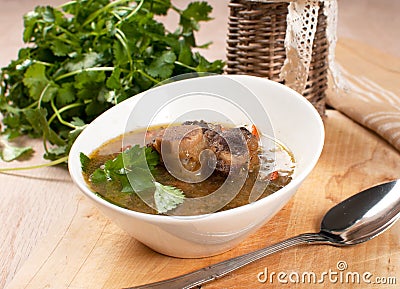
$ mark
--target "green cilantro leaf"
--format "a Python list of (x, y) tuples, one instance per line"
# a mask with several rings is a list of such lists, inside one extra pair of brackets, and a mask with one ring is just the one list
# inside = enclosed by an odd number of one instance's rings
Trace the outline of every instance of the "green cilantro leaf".
[(111, 89), (120, 89), (122, 85), (120, 81), (121, 75), (121, 69), (117, 67), (117, 69), (116, 67), (108, 78), (106, 82), (106, 86)]
[(47, 116), (47, 110), (44, 108), (37, 108), (35, 109), (31, 109), (24, 111), (25, 117), (36, 131), (37, 132), (42, 134), (45, 140), (47, 140), (54, 144), (61, 146), (65, 145), (65, 141), (59, 137), (59, 135), (51, 129), (47, 122), (46, 118)]
[(113, 175), (122, 175), (126, 174), (126, 169), (124, 165), (123, 154), (121, 153), (115, 158), (111, 160), (108, 160), (104, 165), (104, 169), (105, 173), (108, 178), (112, 178)]
[(151, 171), (160, 163), (160, 157), (158, 153), (150, 148), (146, 148), (145, 150), (145, 154), (146, 160), (148, 167)]
[(150, 170), (154, 169), (155, 166), (159, 164), (160, 159), (158, 153), (149, 147), (140, 147), (139, 145), (135, 145), (127, 149), (120, 154), (117, 158), (121, 158), (122, 163), (119, 164), (129, 169), (138, 168), (143, 168), (143, 169), (147, 168)]
[(168, 11), (171, 7), (171, 3), (170, 0), (156, 1), (152, 0), (154, 1), (145, 1), (144, 4), (144, 8), (146, 8), (153, 13), (157, 14), (158, 15), (166, 15)]
[(45, 74), (46, 69), (44, 65), (42, 64), (35, 63), (27, 69), (24, 75), (23, 83), (29, 88), (29, 95), (35, 100), (41, 99), (42, 102), (48, 102), (54, 96), (57, 91), (57, 88), (55, 84), (49, 80)]
[(97, 66), (97, 65), (100, 61), (101, 57), (98, 53), (91, 51), (91, 52), (83, 54), (82, 56), (78, 57), (71, 61), (67, 62), (64, 66), (66, 70), (71, 71), (77, 71), (83, 69)]
[[(71, 53), (73, 52), (75, 47), (71, 46), (68, 42), (67, 36), (65, 35), (59, 35), (57, 39), (54, 40), (50, 46), (50, 48), (56, 57), (57, 56), (66, 56)], [(64, 41), (62, 40), (65, 39)]]
[(179, 189), (175, 187), (163, 185), (157, 182), (154, 182), (155, 188), (154, 198), (155, 202), (156, 208), (159, 214), (166, 213), (166, 212), (175, 208), (180, 204), (182, 204), (185, 198), (183, 192)]
[(183, 34), (187, 36), (193, 35), (193, 31), (198, 31), (200, 27), (199, 24), (200, 21), (207, 21), (211, 20), (208, 14), (212, 12), (212, 7), (206, 2), (191, 2), (188, 6), (182, 13), (180, 19), (180, 23), (183, 28)]
[(180, 62), (190, 66), (191, 65), (193, 64), (193, 57), (190, 46), (187, 44), (185, 39), (181, 39), (179, 42), (180, 46), (178, 60)]
[[(150, 172), (159, 163), (160, 159), (157, 152), (148, 147), (140, 147), (138, 144), (118, 154), (115, 158), (106, 161), (102, 167), (95, 170), (91, 177), (92, 181), (96, 183), (107, 181), (111, 182), (116, 181), (121, 183), (124, 188), (124, 191), (139, 191), (147, 189), (154, 186), (152, 176)], [(87, 158), (81, 155), (81, 159), (80, 159), (83, 172), (85, 172), (84, 168), (87, 168)], [(128, 185), (132, 187), (127, 190)]]
[(85, 114), (86, 113), (89, 120), (91, 120), (92, 119), (88, 117), (94, 117), (100, 114), (105, 111), (108, 107), (106, 107), (104, 103), (100, 102), (97, 100), (91, 102), (86, 106), (85, 110)]
[(32, 38), (33, 32), (38, 22), (39, 15), (37, 12), (33, 11), (30, 12), (24, 15), (24, 25), (23, 40), (25, 43), (29, 42)]
[(112, 51), (115, 65), (122, 66), (126, 65), (130, 60), (129, 56), (123, 46), (119, 41), (115, 40), (112, 46)]
[(204, 2), (193, 2), (189, 4), (187, 8), (183, 11), (182, 15), (184, 18), (191, 19), (197, 22), (204, 21), (208, 21), (212, 19), (208, 15), (212, 12), (212, 8), (207, 2), (203, 1)]
[(130, 194), (135, 193), (132, 187), (131, 182), (128, 178), (120, 178), (121, 189), (121, 193)]
[(63, 83), (59, 89), (58, 88), (56, 99), (56, 103), (58, 107), (62, 107), (75, 101), (76, 101), (76, 92), (73, 83), (67, 82), (68, 83)]
[[(90, 181), (94, 184), (98, 184), (105, 183), (109, 185), (119, 184), (122, 193), (136, 193), (140, 195), (141, 192), (146, 192), (150, 189), (154, 190), (154, 203), (159, 214), (164, 213), (174, 208), (178, 205), (182, 203), (185, 197), (181, 190), (171, 186), (163, 185), (154, 180), (151, 172), (160, 161), (160, 158), (157, 152), (148, 147), (142, 147), (136, 145), (118, 154), (116, 157), (107, 161), (93, 172), (89, 177)], [(82, 153), (80, 153), (80, 160), (83, 173), (88, 173), (88, 169), (91, 161), (89, 157)]]
[(139, 145), (135, 145), (121, 153), (117, 158), (121, 156), (122, 161), (125, 172), (133, 191), (138, 192), (144, 191), (150, 188), (154, 187), (153, 181), (154, 181), (151, 171), (155, 169), (153, 168), (160, 162), (160, 158), (157, 152), (148, 147), (140, 147)]
[(224, 64), (222, 61), (218, 61), (210, 62), (198, 53), (196, 53), (195, 52), (194, 57), (198, 64), (195, 69), (198, 72), (213, 72), (218, 73), (219, 70), (223, 68)]
[(94, 184), (103, 183), (107, 181), (108, 181), (107, 175), (106, 175), (105, 171), (99, 168), (92, 173), (90, 177), (90, 181), (94, 183)]
[(105, 71), (85, 71), (75, 76), (75, 85), (74, 85), (77, 90), (77, 97), (80, 99), (98, 99), (98, 96), (101, 90), (104, 86), (104, 82), (106, 78)]
[(31, 154), (34, 150), (30, 147), (20, 147), (12, 145), (6, 138), (2, 137), (1, 139), (0, 137), (0, 154), (1, 156), (4, 161), (9, 162), (19, 158), (22, 156), (25, 156)]
[(73, 117), (71, 123), (73, 125), (77, 128), (81, 128), (86, 126), (85, 122), (83, 120), (78, 117)]
[(82, 171), (85, 173), (89, 172), (88, 171), (89, 166), (90, 162), (90, 158), (88, 156), (81, 152), (80, 155), (80, 159)]
[(57, 159), (61, 156), (64, 156), (66, 152), (67, 148), (67, 145), (64, 145), (60, 146), (56, 146), (48, 148), (44, 156), (45, 159), (50, 159), (48, 160)]
[(147, 73), (153, 77), (157, 78), (158, 77), (165, 79), (169, 78), (172, 75), (174, 67), (174, 63), (176, 60), (176, 55), (171, 51), (165, 51), (158, 57), (152, 61), (152, 62), (146, 70)]

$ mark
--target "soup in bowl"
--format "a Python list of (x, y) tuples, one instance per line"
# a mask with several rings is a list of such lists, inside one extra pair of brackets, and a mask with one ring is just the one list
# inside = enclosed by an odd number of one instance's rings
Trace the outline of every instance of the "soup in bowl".
[(315, 165), (323, 148), (324, 134), (322, 120), (312, 105), (300, 95), (283, 85), (264, 79), (248, 76), (207, 76), (179, 81), (159, 86), (120, 103), (97, 118), (82, 132), (73, 145), (69, 158), (69, 169), (73, 180), (85, 195), (97, 205), (102, 212), (133, 237), (158, 252), (171, 256), (188, 258), (211, 256), (231, 249), (275, 215), (290, 199)]

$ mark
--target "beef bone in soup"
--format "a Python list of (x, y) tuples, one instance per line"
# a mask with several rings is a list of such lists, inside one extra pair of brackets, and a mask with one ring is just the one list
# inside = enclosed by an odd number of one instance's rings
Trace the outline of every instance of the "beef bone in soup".
[[(143, 141), (143, 129), (135, 130), (107, 142), (91, 153), (86, 161), (82, 161), (83, 174), (90, 188), (100, 196), (108, 201), (124, 208), (150, 214), (175, 214), (180, 214), (179, 207), (188, 199), (205, 197), (219, 189), (227, 179), (227, 176), (245, 168), (247, 172), (246, 180), (236, 195), (219, 209), (222, 211), (249, 204), (253, 186), (256, 182), (264, 185), (257, 199), (265, 197), (275, 192), (290, 182), (295, 168), (295, 159), (288, 149), (276, 141), (268, 142), (268, 147), (259, 146), (258, 135), (243, 127), (236, 128), (199, 121), (189, 121), (182, 124), (175, 124), (166, 134), (166, 126), (158, 126), (152, 127), (145, 132), (147, 147), (140, 147), (136, 145)], [(130, 169), (117, 166), (122, 164), (120, 154), (140, 152), (145, 152), (148, 164), (150, 158), (152, 179), (158, 195), (154, 194), (155, 203), (148, 205), (134, 190), (124, 174), (129, 174)], [(215, 170), (206, 179), (199, 182), (185, 181), (172, 175), (165, 166), (166, 152), (176, 150), (183, 167), (189, 171), (197, 171), (201, 165), (199, 154), (206, 149), (212, 151), (216, 158)], [(191, 215), (211, 213), (212, 204), (206, 202), (198, 206), (190, 208)], [(121, 153), (122, 139), (125, 146), (128, 142), (132, 148), (124, 148)], [(156, 205), (163, 201), (161, 209)], [(165, 145), (166, 149), (160, 149)]]
[[(215, 170), (224, 174), (228, 174), (231, 169), (237, 170), (245, 166), (251, 171), (255, 169), (259, 164), (258, 157), (258, 139), (244, 127), (236, 128), (228, 128), (202, 121), (188, 121), (179, 126), (174, 126), (167, 129), (161, 129), (150, 144), (153, 148), (159, 152), (162, 158), (164, 158), (161, 149), (161, 144), (167, 148), (163, 150), (169, 153), (176, 151), (183, 165), (187, 170), (194, 171), (200, 168), (200, 163), (199, 157), (201, 152), (207, 149), (211, 150), (216, 156), (216, 165)], [(234, 164), (235, 168), (231, 168)]]

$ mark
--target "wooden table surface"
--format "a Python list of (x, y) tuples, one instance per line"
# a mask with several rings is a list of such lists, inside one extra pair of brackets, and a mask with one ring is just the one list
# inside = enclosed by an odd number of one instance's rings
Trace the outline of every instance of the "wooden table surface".
[[(120, 288), (168, 278), (235, 256), (254, 250), (300, 233), (318, 230), (321, 218), (328, 209), (343, 199), (367, 187), (384, 181), (400, 178), (400, 154), (374, 133), (358, 125), (338, 111), (328, 110), (325, 121), (326, 137), (323, 153), (316, 167), (289, 204), (268, 223), (236, 248), (224, 254), (209, 258), (189, 260), (172, 258), (157, 254), (127, 235), (103, 216), (84, 198), (73, 184), (65, 168), (55, 167), (0, 175), (1, 192), (0, 213), (1, 224), (0, 229), (0, 288)], [(371, 276), (368, 280), (375, 283), (382, 281), (400, 283), (400, 222), (385, 233), (366, 243), (348, 248), (339, 248), (324, 246), (299, 247), (273, 255), (241, 269), (218, 281), (208, 284), (203, 288), (281, 288), (286, 280), (293, 289), (296, 276), (300, 276), (304, 273), (315, 273), (319, 278), (315, 284), (306, 281), (302, 284), (296, 284), (296, 288), (398, 288), (394, 285), (368, 284), (362, 279), (359, 284), (349, 284), (346, 279), (346, 272), (361, 276), (369, 272)], [(337, 56), (339, 63), (355, 75), (364, 75), (400, 96), (400, 59), (386, 54), (359, 42), (342, 39), (338, 45)], [(0, 163), (1, 167), (41, 163), (41, 143), (23, 139), (37, 149), (35, 157), (24, 163)], [(260, 272), (275, 273), (264, 284), (257, 279), (266, 276)], [(348, 267), (341, 271), (338, 267), (343, 265)], [(331, 281), (326, 273), (332, 273)], [(276, 278), (280, 272), (282, 281)]]

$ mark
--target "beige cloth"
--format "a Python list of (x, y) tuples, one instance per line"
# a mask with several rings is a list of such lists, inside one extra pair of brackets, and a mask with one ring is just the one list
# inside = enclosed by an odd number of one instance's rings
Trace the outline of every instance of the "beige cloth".
[(344, 81), (338, 84), (343, 88), (336, 91), (331, 81), (327, 94), (327, 103), (337, 110), (345, 114), (355, 121), (376, 133), (390, 143), (400, 152), (400, 58), (385, 53), (372, 47), (351, 39), (339, 39), (335, 52), (336, 62), (340, 76), (338, 79)]

